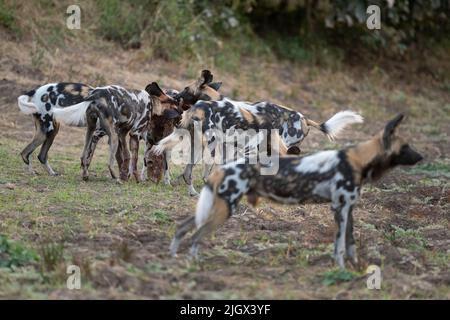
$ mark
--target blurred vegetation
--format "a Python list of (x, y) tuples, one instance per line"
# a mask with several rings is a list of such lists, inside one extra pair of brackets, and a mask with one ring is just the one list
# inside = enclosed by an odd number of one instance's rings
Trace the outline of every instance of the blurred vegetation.
[(1, 26), (10, 30), (14, 32), (18, 32), (18, 29), (16, 23), (15, 14), (13, 8), (5, 3), (5, 0), (0, 0), (0, 26)]
[[(147, 0), (119, 0), (79, 1), (82, 12), (82, 30), (68, 30), (64, 25), (63, 15), (68, 4), (52, 0), (36, 0), (32, 5), (24, 1), (0, 0), (0, 26), (11, 31), (33, 29), (33, 36), (40, 38), (46, 33), (46, 41), (39, 40), (43, 46), (64, 45), (65, 41), (79, 39), (81, 34), (97, 35), (108, 41), (116, 42), (126, 49), (142, 49), (148, 56), (168, 60), (183, 60), (211, 64), (224, 68), (239, 67), (244, 57), (274, 57), (301, 63), (310, 63), (328, 67), (349, 58), (356, 60), (367, 54), (385, 57), (398, 60), (417, 55), (431, 47), (445, 45), (450, 48), (447, 34), (450, 30), (450, 0), (352, 0), (348, 1), (340, 0), (212, 0), (167, 0), (163, 1)], [(369, 4), (378, 4), (381, 9), (381, 30), (368, 30), (366, 26), (367, 15), (366, 10)], [(29, 19), (30, 10), (28, 6), (35, 7), (39, 15)], [(53, 17), (59, 21), (55, 23), (49, 17)]]

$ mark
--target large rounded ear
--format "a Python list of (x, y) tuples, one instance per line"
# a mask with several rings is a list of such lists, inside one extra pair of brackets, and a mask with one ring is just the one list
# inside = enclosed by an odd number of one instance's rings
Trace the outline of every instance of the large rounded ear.
[(209, 83), (208, 86), (217, 91), (219, 90), (222, 84), (222, 82), (215, 82), (213, 83)]
[(151, 95), (154, 96), (160, 97), (161, 95), (165, 95), (161, 88), (159, 86), (156, 82), (153, 82), (146, 86), (145, 91)]
[(390, 147), (391, 140), (393, 135), (394, 135), (396, 129), (401, 122), (403, 120), (404, 116), (403, 114), (398, 114), (398, 115), (387, 123), (384, 130), (383, 135), (383, 142), (386, 149)]
[(203, 85), (211, 83), (213, 79), (213, 75), (212, 74), (209, 70), (205, 69), (206, 70), (202, 70), (201, 73), (200, 77), (198, 80), (198, 87), (202, 86)]

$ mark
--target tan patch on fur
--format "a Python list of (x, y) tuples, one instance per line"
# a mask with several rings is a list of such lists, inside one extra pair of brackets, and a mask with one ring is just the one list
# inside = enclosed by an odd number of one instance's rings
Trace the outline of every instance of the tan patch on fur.
[(225, 173), (223, 169), (219, 168), (219, 169), (213, 171), (208, 178), (208, 182), (213, 186), (213, 190), (214, 196), (213, 205), (211, 209), (211, 214), (208, 220), (213, 226), (213, 228), (216, 228), (227, 220), (229, 216), (229, 207), (226, 201), (217, 195), (217, 190), (222, 182), (224, 178)]
[(252, 123), (254, 122), (254, 118), (252, 114), (249, 111), (242, 108), (239, 108), (240, 111), (242, 115), (247, 122)]
[(312, 120), (305, 118), (305, 123), (309, 126), (311, 126), (319, 130), (321, 130), (320, 124), (319, 124), (316, 122)]
[(395, 154), (399, 154), (401, 148), (404, 143), (403, 139), (399, 137), (395, 136), (394, 136), (391, 141), (390, 152)]
[(224, 169), (218, 168), (211, 173), (208, 178), (208, 182), (213, 186), (214, 192), (215, 193), (216, 193), (217, 189), (222, 182), (225, 174), (223, 170)]
[(71, 84), (67, 86), (64, 91), (68, 92), (72, 94), (76, 95), (80, 94), (79, 93), (78, 89), (77, 91), (74, 84)]
[(262, 125), (267, 122), (267, 118), (263, 116), (257, 115), (255, 115), (256, 123), (257, 121), (258, 125)]
[(259, 201), (259, 196), (255, 193), (251, 192), (247, 194), (247, 199), (248, 203), (249, 203), (254, 207), (256, 207), (257, 206)]
[(151, 96), (152, 104), (152, 114), (155, 114), (161, 116), (163, 112), (163, 106), (161, 102), (158, 98)]
[(288, 107), (280, 105), (277, 105), (281, 108), (289, 111), (294, 111), (294, 110)]
[(83, 86), (80, 94), (82, 94), (80, 95), (84, 97), (87, 96), (89, 94), (90, 88), (86, 86)]
[(301, 128), (303, 132), (305, 137), (307, 136), (310, 130), (309, 126), (307, 122), (306, 118), (302, 117), (304, 118), (301, 118)]
[[(286, 146), (277, 131), (276, 133), (276, 137), (275, 138), (278, 142), (278, 150), (276, 150), (275, 146), (273, 145), (271, 145), (271, 147), (272, 151), (277, 151), (280, 154), (278, 155), (283, 156), (287, 155), (288, 148)], [(274, 153), (272, 152), (272, 156)], [(272, 139), (273, 141), (273, 138)]]
[(203, 121), (205, 118), (205, 111), (203, 109), (197, 108), (196, 108), (193, 113), (193, 116), (197, 117), (200, 121)]
[(211, 101), (215, 101), (220, 99), (220, 94), (215, 90), (207, 85), (205, 85), (199, 90), (203, 93), (207, 95), (211, 98)]
[(229, 208), (227, 202), (223, 199), (219, 197), (216, 195), (214, 199), (214, 202), (212, 210), (212, 214), (210, 220), (214, 228), (216, 228), (222, 224), (228, 219), (229, 215)]
[(354, 177), (356, 182), (360, 182), (361, 178), (361, 174), (364, 167), (372, 161), (377, 155), (381, 155), (384, 152), (381, 139), (379, 135), (368, 141), (359, 144), (352, 148), (350, 148), (346, 151), (346, 155), (348, 160), (350, 164), (353, 169)]

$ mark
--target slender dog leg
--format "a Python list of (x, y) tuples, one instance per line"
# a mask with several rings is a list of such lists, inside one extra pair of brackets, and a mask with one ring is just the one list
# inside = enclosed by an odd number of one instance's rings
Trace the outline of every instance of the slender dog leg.
[(353, 216), (352, 212), (353, 208), (352, 205), (349, 210), (347, 227), (346, 232), (346, 254), (348, 258), (350, 258), (351, 261), (355, 266), (358, 262), (358, 260), (356, 252), (356, 247), (353, 232)]
[(334, 254), (335, 260), (337, 264), (338, 264), (340, 268), (345, 269), (344, 257), (346, 250), (346, 235), (347, 225), (350, 208), (351, 207), (350, 203), (346, 201), (345, 197), (342, 195), (338, 197), (338, 204), (333, 202), (333, 206), (335, 211), (335, 221), (338, 227), (338, 230), (336, 236)]
[(47, 133), (46, 138), (43, 145), (42, 146), (39, 154), (38, 157), (39, 160), (46, 169), (49, 175), (55, 176), (58, 175), (51, 167), (48, 162), (48, 152), (59, 130), (60, 126), (59, 122), (53, 121), (54, 128), (51, 132)]
[(118, 135), (118, 143), (120, 146), (122, 161), (122, 162), (119, 168), (119, 174), (120, 178), (123, 182), (128, 180), (128, 176), (130, 160), (130, 155), (126, 139), (127, 132), (119, 132)]
[(164, 167), (164, 182), (166, 185), (170, 185), (171, 184), (170, 177), (170, 172), (168, 163), (170, 158), (170, 152), (166, 151), (164, 153), (163, 163)]
[(87, 128), (84, 147), (83, 152), (81, 157), (82, 177), (83, 180), (88, 180), (89, 174), (88, 169), (90, 164), (90, 160), (92, 160), (93, 154), (95, 150), (95, 148), (96, 142), (94, 145), (93, 140), (93, 138), (96, 127), (96, 120), (95, 118), (87, 117)]
[(110, 173), (111, 176), (119, 182), (121, 181), (116, 177), (118, 177), (115, 173), (113, 169), (116, 158), (116, 154), (118, 153), (119, 143), (119, 138), (117, 133), (113, 130), (112, 129), (109, 141), (110, 147), (110, 154), (109, 159), (108, 166)]
[(38, 115), (34, 115), (35, 129), (35, 133), (33, 139), (23, 150), (20, 154), (24, 163), (28, 165), (28, 169), (29, 173), (33, 175), (37, 173), (33, 170), (32, 165), (30, 160), (30, 156), (36, 148), (40, 146), (46, 139), (45, 130), (44, 125), (40, 119)]
[(211, 172), (212, 168), (213, 168), (214, 164), (204, 164), (203, 167), (203, 174), (202, 174), (204, 182), (206, 182), (208, 177)]
[(173, 239), (170, 246), (170, 253), (172, 256), (176, 256), (178, 250), (179, 244), (183, 237), (191, 230), (195, 228), (195, 216), (191, 216), (183, 221), (177, 229)]
[(144, 135), (144, 139), (145, 143), (144, 151), (143, 164), (140, 176), (141, 181), (146, 181), (147, 179), (147, 173), (146, 175), (147, 169), (147, 162), (150, 156), (150, 150), (152, 146), (148, 140), (147, 135)]
[(139, 147), (139, 137), (135, 135), (130, 135), (130, 143), (131, 157), (130, 168), (130, 172), (135, 178), (138, 183), (140, 180), (139, 174), (137, 168), (138, 157)]
[(198, 192), (195, 189), (193, 185), (192, 178), (192, 172), (194, 165), (195, 164), (187, 164), (184, 171), (183, 176), (185, 183), (188, 185), (189, 193), (190, 196), (198, 196)]

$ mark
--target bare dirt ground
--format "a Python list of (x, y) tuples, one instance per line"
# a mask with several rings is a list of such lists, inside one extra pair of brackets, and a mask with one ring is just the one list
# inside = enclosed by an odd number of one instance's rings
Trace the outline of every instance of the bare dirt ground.
[[(120, 186), (108, 178), (106, 163), (107, 153), (106, 142), (102, 143), (94, 158), (92, 179), (86, 183), (80, 179), (79, 163), (84, 137), (83, 128), (62, 127), (50, 153), (50, 161), (61, 176), (49, 177), (39, 165), (35, 154), (33, 160), (41, 175), (29, 176), (18, 154), (32, 138), (34, 127), (30, 118), (20, 113), (15, 99), (24, 91), (46, 82), (79, 81), (94, 85), (117, 84), (132, 88), (143, 88), (151, 81), (158, 81), (162, 87), (182, 88), (194, 78), (203, 66), (178, 65), (161, 61), (145, 61), (137, 51), (123, 51), (104, 43), (95, 48), (69, 48), (54, 52), (47, 65), (33, 66), (28, 45), (4, 41), (0, 46), (0, 219), (0, 261), (14, 262), (0, 267), (0, 298), (148, 298), (152, 299), (189, 298), (357, 299), (450, 298), (450, 234), (449, 230), (450, 194), (449, 188), (450, 166), (449, 143), (450, 93), (432, 78), (422, 74), (399, 77), (377, 68), (324, 70), (311, 67), (246, 61), (238, 74), (214, 70), (215, 80), (223, 81), (223, 93), (232, 97), (254, 101), (267, 99), (287, 105), (319, 121), (323, 121), (339, 110), (350, 109), (361, 112), (365, 118), (365, 124), (348, 129), (334, 145), (318, 132), (311, 132), (303, 144), (303, 153), (340, 147), (366, 139), (381, 129), (386, 121), (400, 111), (408, 115), (402, 130), (412, 143), (426, 158), (417, 167), (396, 169), (380, 181), (363, 189), (362, 198), (355, 210), (355, 230), (361, 265), (357, 268), (350, 266), (348, 273), (337, 270), (331, 257), (335, 225), (328, 205), (283, 206), (265, 201), (256, 208), (249, 207), (244, 201), (238, 213), (202, 246), (202, 261), (192, 262), (186, 256), (187, 242), (176, 260), (168, 255), (168, 246), (177, 222), (193, 213), (197, 199), (188, 197), (186, 186), (170, 186), (130, 182)], [(367, 290), (365, 268), (372, 264), (380, 266), (382, 274), (381, 290)], [(66, 285), (66, 265), (81, 266), (82, 290), (67, 290)], [(176, 166), (171, 174), (175, 177), (182, 169)], [(201, 177), (197, 174), (196, 187), (201, 188)], [(111, 48), (116, 54), (104, 56)]]

